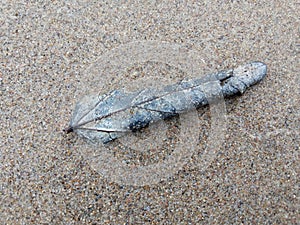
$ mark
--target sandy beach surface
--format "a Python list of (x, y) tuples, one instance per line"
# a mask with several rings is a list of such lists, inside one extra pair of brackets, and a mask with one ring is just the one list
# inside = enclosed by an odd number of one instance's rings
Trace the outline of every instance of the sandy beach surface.
[[(300, 4), (296, 0), (286, 1), (92, 1), (79, 0), (59, 1), (4, 1), (0, 5), (0, 121), (1, 125), (0, 142), (0, 224), (295, 224), (299, 223), (299, 160), (300, 128), (299, 10)], [(109, 148), (93, 145), (74, 134), (66, 134), (62, 131), (69, 123), (76, 102), (87, 93), (103, 93), (125, 86), (143, 87), (155, 80), (162, 84), (175, 82), (188, 75), (195, 76), (235, 67), (251, 61), (263, 61), (268, 67), (267, 75), (263, 81), (247, 90), (243, 95), (225, 100), (219, 115), (214, 109), (213, 104), (197, 111), (198, 125), (193, 122), (185, 127), (195, 130), (182, 132), (185, 121), (167, 121), (167, 131), (160, 136), (161, 124), (136, 138), (150, 138), (137, 148), (137, 141), (112, 143)], [(177, 46), (183, 49), (181, 59), (177, 54)], [(142, 62), (136, 60), (150, 55), (150, 60)], [(182, 156), (189, 156), (185, 163), (180, 164)], [(174, 161), (165, 161), (170, 155)], [(169, 48), (164, 48), (164, 43), (168, 43)]]

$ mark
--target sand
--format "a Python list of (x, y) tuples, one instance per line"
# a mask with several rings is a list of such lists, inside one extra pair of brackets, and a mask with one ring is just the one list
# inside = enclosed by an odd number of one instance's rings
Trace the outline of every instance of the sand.
[[(4, 1), (0, 7), (0, 119), (1, 123), (0, 150), (0, 224), (296, 224), (299, 219), (299, 129), (300, 125), (299, 92), (299, 3), (295, 1), (199, 1), (150, 3), (146, 1), (92, 2), (80, 0), (59, 2)], [(76, 102), (92, 89), (101, 92), (115, 89), (125, 83), (130, 85), (139, 75), (137, 67), (129, 68), (126, 76), (119, 71), (115, 73), (106, 72), (90, 74), (88, 68), (103, 65), (103, 54), (114, 56), (113, 49), (135, 42), (150, 41), (173, 43), (197, 52), (202, 73), (227, 69), (255, 60), (265, 62), (269, 69), (265, 79), (242, 95), (225, 101), (226, 130), (219, 133), (222, 147), (213, 145), (209, 138), (213, 136), (219, 125), (212, 122), (214, 112), (208, 107), (198, 111), (200, 126), (192, 155), (186, 163), (165, 178), (154, 182), (148, 173), (149, 181), (139, 186), (139, 178), (135, 178), (134, 168), (164, 160), (163, 156), (159, 155), (157, 160), (151, 161), (148, 157), (155, 157), (158, 153), (144, 154), (138, 159), (133, 152), (127, 153), (115, 146), (111, 149), (119, 161), (127, 164), (133, 173), (125, 173), (138, 183), (131, 184), (124, 175), (115, 173), (113, 163), (107, 168), (97, 164), (102, 155), (92, 158), (95, 148), (73, 134), (63, 134), (62, 129), (68, 125)], [(155, 74), (175, 81), (182, 76), (178, 73)], [(143, 78), (166, 68), (147, 67)], [(213, 150), (213, 157), (206, 164), (202, 157), (207, 149)], [(177, 144), (170, 139), (169, 148)], [(160, 154), (173, 154), (169, 149)]]

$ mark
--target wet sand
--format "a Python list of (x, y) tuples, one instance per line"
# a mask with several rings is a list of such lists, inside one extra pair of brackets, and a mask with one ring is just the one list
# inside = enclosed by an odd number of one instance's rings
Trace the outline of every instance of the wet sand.
[[(0, 23), (0, 63), (0, 118), (1, 124), (0, 147), (0, 224), (295, 224), (299, 219), (299, 129), (300, 125), (299, 76), (299, 4), (295, 1), (273, 1), (262, 3), (255, 1), (237, 1), (213, 3), (173, 3), (167, 2), (158, 4), (129, 2), (125, 3), (90, 3), (83, 1), (36, 3), (14, 2), (1, 4)], [(227, 124), (223, 134), (222, 147), (215, 147), (213, 159), (204, 167), (202, 156), (211, 143), (209, 139), (217, 125), (212, 122), (212, 112), (208, 107), (198, 111), (201, 126), (198, 131), (200, 138), (189, 161), (166, 179), (153, 183), (137, 186), (117, 181), (123, 174), (117, 174), (113, 177), (105, 177), (105, 168), (93, 166), (95, 162), (85, 155), (94, 149), (74, 134), (66, 135), (62, 131), (68, 124), (77, 100), (90, 90), (101, 92), (111, 90), (135, 81), (139, 75), (137, 67), (129, 68), (126, 76), (121, 73), (101, 73), (98, 78), (88, 72), (93, 63), (103, 63), (102, 55), (116, 54), (111, 50), (128, 43), (151, 40), (175, 43), (200, 54), (201, 72), (206, 73), (234, 67), (252, 61), (261, 61), (267, 64), (268, 72), (265, 79), (242, 95), (225, 101)], [(112, 146), (114, 153), (118, 160), (128, 162), (131, 168), (153, 162), (148, 158), (156, 155), (144, 154), (142, 158), (129, 157), (116, 146)], [(167, 71), (165, 75), (158, 73), (156, 77), (163, 76), (175, 81), (182, 77), (180, 71), (173, 76)], [(144, 69), (144, 78), (154, 73), (155, 65)]]

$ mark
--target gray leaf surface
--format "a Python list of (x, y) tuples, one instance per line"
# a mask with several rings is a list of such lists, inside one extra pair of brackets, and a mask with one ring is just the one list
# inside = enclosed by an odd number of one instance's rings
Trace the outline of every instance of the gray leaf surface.
[[(166, 86), (160, 89), (144, 89), (136, 92), (128, 93), (122, 90), (115, 90), (102, 96), (94, 95), (86, 96), (77, 103), (69, 127), (65, 129), (65, 132), (76, 132), (77, 134), (86, 138), (93, 142), (107, 143), (115, 139), (124, 135), (128, 132), (133, 132), (142, 128), (146, 127), (151, 123), (174, 116), (192, 109), (200, 107), (208, 104), (208, 100), (205, 93), (210, 93), (210, 96), (220, 97), (220, 93), (225, 97), (244, 93), (247, 88), (259, 82), (265, 77), (267, 70), (266, 64), (259, 62), (253, 62), (242, 66), (232, 69), (189, 80), (184, 80), (175, 84)], [(217, 90), (212, 82), (217, 82), (221, 90)]]

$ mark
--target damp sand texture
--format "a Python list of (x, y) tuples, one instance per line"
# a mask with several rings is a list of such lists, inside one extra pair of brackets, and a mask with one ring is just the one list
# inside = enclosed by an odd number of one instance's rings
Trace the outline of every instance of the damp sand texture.
[[(152, 3), (148, 1), (112, 2), (111, 1), (93, 2), (80, 0), (63, 2), (55, 1), (34, 2), (22, 1), (4, 1), (0, 8), (0, 119), (1, 123), (0, 150), (0, 224), (243, 224), (296, 224), (299, 219), (299, 131), (299, 53), (299, 3), (295, 1), (222, 1), (208, 2), (188, 1), (175, 3), (167, 1)], [(201, 167), (201, 157), (206, 148), (211, 131), (210, 107), (197, 112), (201, 122), (199, 141), (191, 158), (180, 170), (167, 179), (153, 185), (135, 186), (125, 185), (115, 182), (96, 171), (82, 153), (85, 143), (74, 135), (66, 135), (62, 130), (67, 125), (76, 102), (87, 90), (83, 88), (94, 85), (84, 71), (103, 54), (123, 44), (142, 40), (154, 40), (180, 44), (199, 52), (202, 72), (212, 72), (230, 68), (252, 61), (263, 61), (268, 67), (268, 73), (264, 80), (241, 96), (225, 101), (227, 123), (223, 147), (204, 171)], [(116, 158), (125, 161), (132, 167), (136, 164), (151, 163), (147, 154), (135, 152), (127, 153), (111, 148)], [(135, 76), (103, 73), (106, 91), (116, 89), (123, 81), (134, 82)], [(154, 70), (144, 73), (145, 77), (153, 75)], [(179, 72), (174, 78), (181, 79)], [(142, 156), (136, 159), (135, 154)]]

